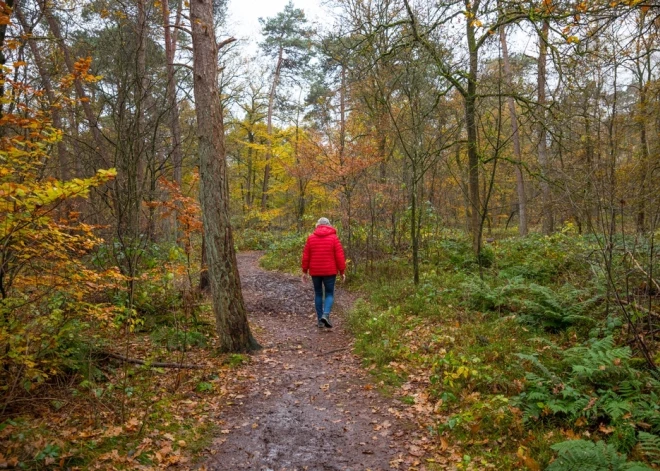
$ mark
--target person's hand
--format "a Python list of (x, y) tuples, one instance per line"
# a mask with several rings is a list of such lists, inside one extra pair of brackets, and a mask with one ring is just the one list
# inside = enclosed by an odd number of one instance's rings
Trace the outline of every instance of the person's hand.
[(345, 282), (346, 278), (346, 275), (344, 274), (341, 275), (342, 282)]
[(309, 276), (305, 273), (303, 273), (301, 277), (301, 281), (304, 285), (307, 281), (307, 276)]

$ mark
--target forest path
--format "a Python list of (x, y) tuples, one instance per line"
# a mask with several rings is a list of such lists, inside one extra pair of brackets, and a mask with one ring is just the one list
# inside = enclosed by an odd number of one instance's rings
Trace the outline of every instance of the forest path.
[(319, 329), (316, 324), (311, 283), (304, 285), (299, 278), (281, 273), (265, 271), (258, 266), (259, 253), (250, 252), (237, 255), (243, 290), (254, 334), (265, 350), (253, 355), (244, 372), (247, 378), (239, 384), (234, 406), (227, 407), (222, 415), (222, 434), (211, 446), (211, 456), (200, 468), (211, 470), (271, 470), (275, 471), (312, 470), (371, 471), (406, 468), (402, 458), (407, 455), (403, 442), (413, 426), (402, 422), (393, 416), (403, 405), (393, 400), (382, 397), (375, 389), (356, 356), (352, 354), (352, 338), (345, 330), (343, 314), (353, 301), (339, 284), (332, 318), (335, 329)]

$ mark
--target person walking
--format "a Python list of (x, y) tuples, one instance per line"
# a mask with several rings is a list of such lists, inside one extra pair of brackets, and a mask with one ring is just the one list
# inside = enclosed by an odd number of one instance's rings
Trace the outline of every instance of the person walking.
[(316, 228), (307, 240), (303, 252), (301, 265), (303, 273), (302, 278), (303, 284), (309, 274), (312, 279), (315, 295), (315, 307), (317, 315), (317, 324), (319, 328), (331, 328), (332, 324), (329, 318), (334, 299), (334, 290), (337, 274), (341, 275), (342, 281), (345, 281), (345, 271), (346, 265), (344, 251), (335, 229), (327, 218), (321, 217), (316, 224)]

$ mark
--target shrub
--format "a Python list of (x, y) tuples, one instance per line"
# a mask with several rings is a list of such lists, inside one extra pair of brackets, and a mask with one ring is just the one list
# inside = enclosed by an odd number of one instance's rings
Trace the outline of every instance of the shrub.
[(400, 307), (396, 306), (384, 311), (377, 312), (366, 302), (358, 299), (349, 317), (349, 327), (357, 335), (355, 346), (356, 350), (379, 366), (387, 365), (391, 361), (398, 357), (403, 346), (399, 340), (404, 327)]
[(259, 262), (265, 269), (278, 270), (289, 272), (299, 272), (302, 253), (307, 236), (298, 234), (282, 235), (278, 240), (270, 244), (264, 256)]
[(520, 276), (509, 279), (503, 284), (494, 286), (474, 276), (465, 281), (461, 285), (467, 297), (467, 305), (473, 309), (485, 311), (496, 311), (502, 313), (517, 313), (522, 321), (540, 326), (550, 330), (559, 330), (581, 323), (592, 323), (593, 319), (585, 314), (597, 303), (598, 297), (589, 297), (589, 290), (578, 289), (571, 285), (567, 284), (555, 290), (535, 283), (530, 283)]
[(508, 278), (518, 277), (544, 285), (561, 282), (561, 278), (568, 275), (587, 274), (590, 265), (584, 254), (587, 242), (581, 238), (561, 233), (557, 233), (550, 236), (544, 236), (537, 234), (531, 234), (524, 238), (513, 238), (500, 241), (495, 246), (496, 268), (501, 271), (501, 276)]
[(563, 351), (551, 345), (560, 358), (556, 367), (549, 367), (538, 359), (536, 355), (517, 355), (535, 370), (526, 373), (527, 389), (516, 398), (523, 410), (523, 417), (526, 422), (552, 418), (598, 430), (603, 426), (610, 437), (610, 444), (620, 451), (630, 451), (642, 437), (636, 436), (635, 429), (639, 423), (648, 429), (643, 442), (653, 445), (655, 436), (660, 444), (660, 382), (631, 366), (631, 351), (629, 347), (616, 347), (612, 336), (597, 340), (592, 339), (585, 344)]
[(277, 235), (271, 231), (267, 230), (260, 230), (247, 228), (241, 231), (235, 231), (235, 245), (239, 251), (260, 250), (265, 250), (277, 239)]
[(151, 337), (153, 341), (164, 346), (169, 350), (187, 351), (192, 347), (205, 347), (207, 344), (207, 339), (204, 334), (194, 330), (187, 331), (164, 326), (163, 326), (152, 333)]

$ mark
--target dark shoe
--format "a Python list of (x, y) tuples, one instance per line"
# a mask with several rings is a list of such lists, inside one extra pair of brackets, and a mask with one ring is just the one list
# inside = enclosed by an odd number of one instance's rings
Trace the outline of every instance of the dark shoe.
[(321, 318), (321, 322), (323, 322), (324, 323), (326, 327), (331, 328), (333, 327), (329, 319), (327, 314)]
[(317, 326), (319, 328), (325, 328), (325, 323), (320, 320), (319, 319)]

